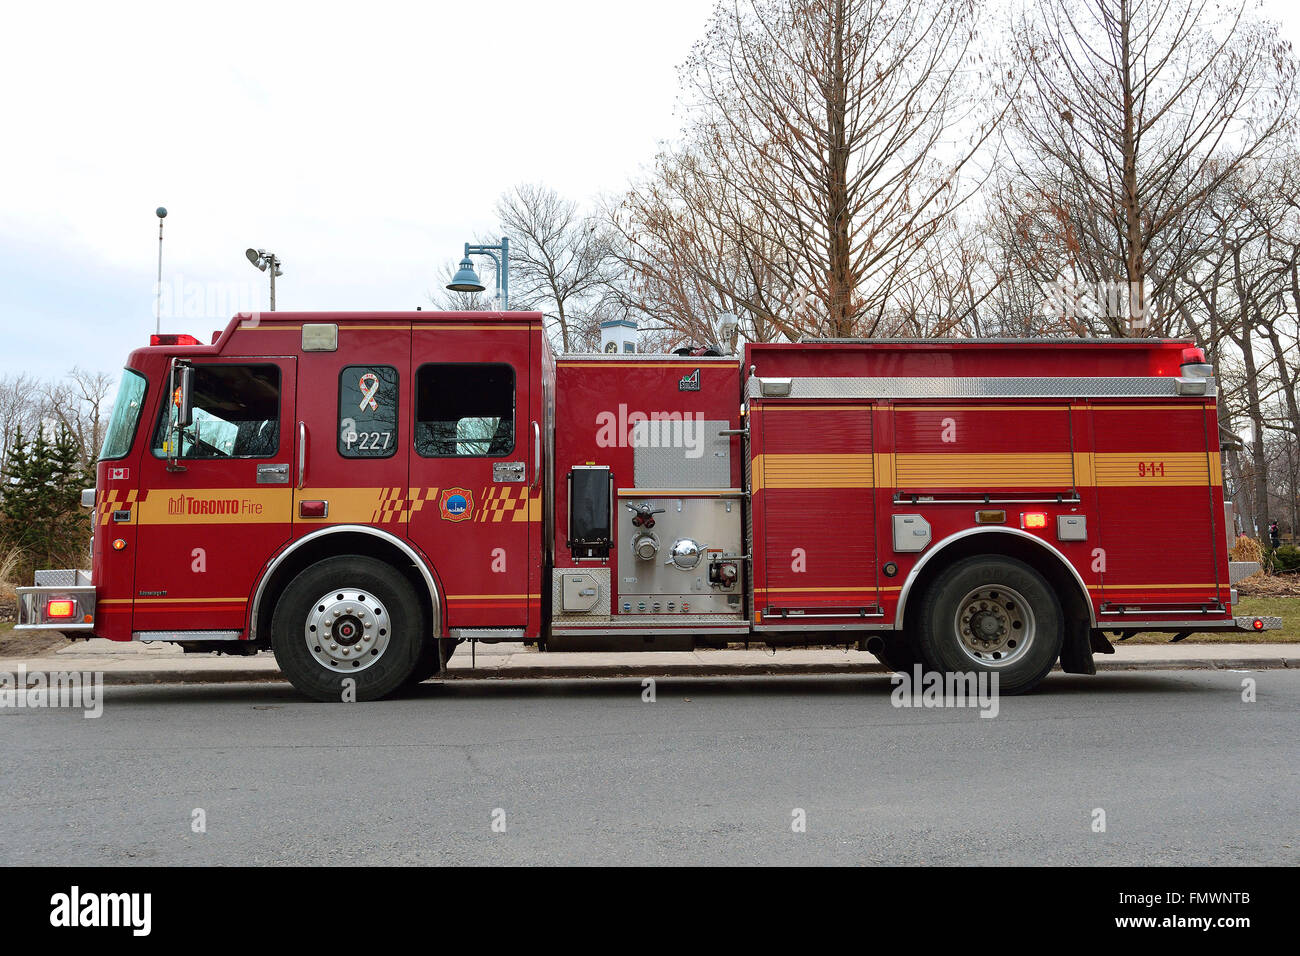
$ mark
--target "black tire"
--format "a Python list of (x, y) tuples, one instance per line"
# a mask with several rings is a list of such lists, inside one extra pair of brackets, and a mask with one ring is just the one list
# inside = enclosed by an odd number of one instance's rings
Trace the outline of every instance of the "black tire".
[[(411, 674), (403, 685), (407, 687), (413, 687), (438, 674), (442, 668), (442, 664), (450, 660), (460, 641), (448, 638), (430, 639), (425, 641), (416, 664)], [(442, 658), (438, 657), (441, 652)]]
[[(1063, 614), (1059, 599), (1047, 581), (1030, 566), (1018, 560), (1004, 557), (972, 557), (961, 561), (944, 571), (928, 588), (921, 602), (917, 646), (926, 668), (941, 672), (998, 673), (999, 692), (1010, 695), (1029, 692), (1047, 675), (1060, 655), (1063, 639)], [(959, 618), (959, 611), (973, 613)]]
[[(281, 671), (300, 692), (320, 701), (344, 701), (347, 679), (354, 680), (356, 701), (380, 699), (401, 687), (416, 665), (427, 629), (423, 608), (412, 585), (392, 566), (371, 557), (341, 556), (325, 559), (305, 569), (288, 585), (277, 603), (271, 623), (271, 645)], [(362, 616), (348, 635), (365, 633), (364, 641), (383, 640), (384, 645), (371, 644), (369, 656), (359, 640), (331, 667), (320, 659), (333, 657), (328, 640), (310, 647), (307, 638), (314, 615), (330, 606), (317, 602), (337, 594), (340, 608), (355, 600)], [(336, 638), (341, 646), (345, 641), (341, 636)]]

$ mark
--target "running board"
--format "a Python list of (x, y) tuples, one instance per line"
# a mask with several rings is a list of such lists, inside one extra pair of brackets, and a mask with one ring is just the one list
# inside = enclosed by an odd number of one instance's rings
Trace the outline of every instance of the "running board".
[(242, 632), (237, 630), (200, 630), (198, 631), (136, 631), (132, 633), (131, 641), (148, 642), (219, 641), (238, 641)]

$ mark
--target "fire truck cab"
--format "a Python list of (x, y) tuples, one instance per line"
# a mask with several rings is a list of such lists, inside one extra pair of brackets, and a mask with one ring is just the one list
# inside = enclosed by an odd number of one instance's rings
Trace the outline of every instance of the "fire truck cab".
[(1263, 629), (1281, 622), (1232, 616), (1213, 378), (1192, 342), (1164, 340), (826, 341), (748, 346), (744, 355), (554, 355), (539, 313), (267, 313), (236, 316), (207, 346), (188, 336), (160, 336), (130, 356), (97, 469), (91, 570), (39, 572), (35, 587), (20, 589), (20, 628), (50, 628), (78, 637), (177, 642), (188, 650), (251, 653), (269, 647), (296, 688), (320, 700), (379, 698), (435, 674), (462, 641), (531, 641), (543, 649), (689, 649), (702, 643), (845, 644), (871, 651), (892, 667), (998, 672), (1004, 693), (1032, 689), (1058, 661), (1066, 671), (1092, 672), (1092, 653), (1113, 651), (1105, 633)]

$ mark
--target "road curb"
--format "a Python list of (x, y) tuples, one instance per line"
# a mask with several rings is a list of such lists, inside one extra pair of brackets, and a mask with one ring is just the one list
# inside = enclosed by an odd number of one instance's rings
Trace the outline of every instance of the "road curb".
[(1300, 662), (1283, 658), (1238, 659), (1218, 658), (1208, 659), (1129, 661), (1096, 661), (1097, 672), (1108, 671), (1158, 670), (1194, 670), (1205, 669), (1238, 670), (1287, 669), (1300, 666)]
[[(625, 678), (646, 677), (799, 676), (824, 676), (889, 673), (880, 663), (847, 662), (842, 664), (812, 663), (702, 665), (698, 664), (665, 664), (593, 667), (589, 666), (520, 666), (472, 670), (459, 668), (438, 680), (449, 682), (471, 680)], [(236, 669), (224, 670), (178, 671), (139, 670), (112, 670), (104, 672), (104, 685), (136, 685), (286, 682), (278, 669)], [(1098, 672), (1158, 670), (1245, 670), (1288, 669), (1298, 665), (1284, 658), (1257, 659), (1211, 659), (1127, 661), (1096, 661)]]

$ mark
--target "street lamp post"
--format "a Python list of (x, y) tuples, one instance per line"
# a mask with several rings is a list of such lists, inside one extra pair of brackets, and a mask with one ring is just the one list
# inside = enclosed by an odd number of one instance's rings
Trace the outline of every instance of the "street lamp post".
[(283, 274), (280, 268), (282, 263), (275, 254), (262, 249), (256, 249), (248, 248), (246, 252), (246, 257), (255, 267), (264, 272), (270, 269), (270, 311), (275, 311), (276, 306), (275, 279)]
[(496, 292), (500, 310), (507, 311), (509, 306), (508, 298), (509, 238), (503, 237), (499, 245), (487, 245), (464, 243), (464, 257), (459, 264), (459, 268), (452, 280), (446, 287), (449, 291), (464, 292), (483, 292), (485, 288), (475, 270), (471, 259), (471, 255), (485, 255), (491, 257), (496, 267)]

